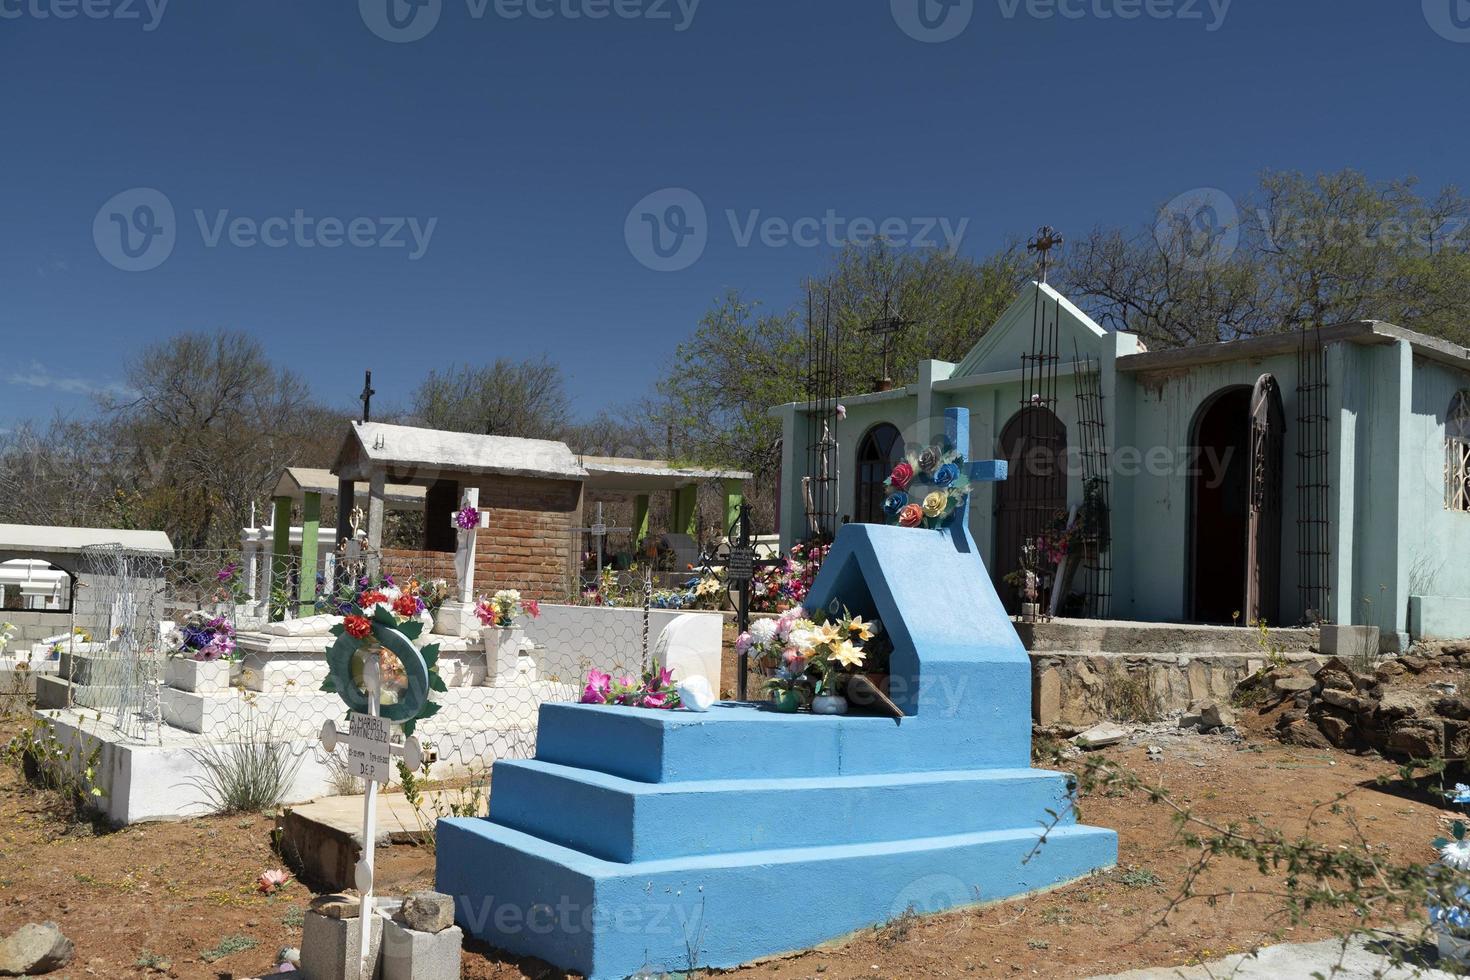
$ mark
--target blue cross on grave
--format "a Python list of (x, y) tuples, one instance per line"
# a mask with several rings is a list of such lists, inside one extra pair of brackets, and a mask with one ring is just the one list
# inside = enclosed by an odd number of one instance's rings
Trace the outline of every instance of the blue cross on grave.
[[(969, 410), (962, 408), (950, 408), (945, 410), (945, 446), (968, 455), (970, 443)], [(956, 550), (965, 553), (974, 553), (978, 550), (969, 530), (970, 498), (967, 494), (948, 521), (948, 529), (953, 537)], [(965, 466), (966, 474), (972, 483), (999, 482), (1008, 479), (1008, 463), (1004, 460), (969, 461)]]

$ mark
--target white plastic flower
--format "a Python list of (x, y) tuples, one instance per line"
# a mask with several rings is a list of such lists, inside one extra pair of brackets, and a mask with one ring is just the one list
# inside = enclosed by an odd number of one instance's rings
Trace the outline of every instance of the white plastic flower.
[(773, 642), (777, 634), (777, 624), (775, 620), (769, 619), (758, 619), (751, 623), (749, 632), (752, 639), (756, 645), (763, 645)]
[(1462, 871), (1470, 871), (1470, 841), (1461, 840), (1448, 842), (1440, 850), (1442, 862), (1449, 867)]

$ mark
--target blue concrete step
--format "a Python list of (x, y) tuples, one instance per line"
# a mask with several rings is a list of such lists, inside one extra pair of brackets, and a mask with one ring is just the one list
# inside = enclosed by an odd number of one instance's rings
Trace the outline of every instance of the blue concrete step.
[[(541, 761), (597, 771), (644, 783), (737, 779), (817, 777), (915, 771), (1028, 767), (1030, 759), (1030, 697), (1010, 705), (981, 690), (967, 690), (960, 686), (953, 695), (967, 705), (976, 700), (995, 702), (985, 710), (1000, 714), (1013, 711), (1025, 714), (1014, 737), (987, 737), (983, 729), (963, 713), (936, 711), (929, 715), (900, 719), (860, 716), (783, 715), (748, 704), (718, 703), (707, 713), (551, 703), (541, 705), (536, 758)], [(945, 752), (917, 751), (921, 743), (944, 745)], [(1023, 665), (1021, 683), (1030, 685)]]
[(1069, 806), (1069, 778), (1061, 773), (1007, 769), (779, 779), (724, 779), (651, 784), (546, 761), (503, 761), (496, 763), (490, 817), (494, 822), (609, 861), (628, 863), (662, 857), (869, 842), (1015, 828), (1018, 813), (1048, 819), (1048, 812), (1062, 815), (1064, 824), (1076, 823)]
[(1066, 883), (1116, 863), (1116, 834), (1082, 825), (1056, 828), (1038, 848), (1038, 828), (980, 832), (875, 843), (760, 850), (621, 863), (607, 861), (483, 819), (449, 819), (437, 825), (437, 889), (457, 898), (457, 922), (475, 937), (516, 954), (540, 957), (595, 980), (624, 978), (650, 965), (666, 972), (696, 967), (729, 968), (766, 956), (802, 949), (893, 919), (911, 908), (920, 914), (989, 902)]

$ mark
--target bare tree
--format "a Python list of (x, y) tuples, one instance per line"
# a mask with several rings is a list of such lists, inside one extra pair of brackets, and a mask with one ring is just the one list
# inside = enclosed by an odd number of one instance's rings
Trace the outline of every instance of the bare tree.
[(412, 400), (412, 415), (417, 424), (454, 431), (546, 439), (559, 439), (569, 423), (570, 414), (560, 367), (545, 357), (518, 362), (503, 358), (484, 366), (465, 365), (448, 372), (433, 371), (417, 389)]

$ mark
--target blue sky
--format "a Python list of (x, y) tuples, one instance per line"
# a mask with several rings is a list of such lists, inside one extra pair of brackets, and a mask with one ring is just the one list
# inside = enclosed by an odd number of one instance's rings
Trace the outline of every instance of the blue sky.
[[(401, 405), (428, 368), (457, 361), (548, 353), (564, 365), (581, 414), (641, 396), (714, 298), (731, 286), (784, 306), (842, 238), (883, 224), (940, 241), (962, 228), (961, 251), (980, 255), (1047, 222), (1075, 236), (1100, 223), (1147, 224), (1160, 204), (1196, 187), (1248, 194), (1261, 170), (1360, 168), (1376, 179), (1416, 174), (1430, 187), (1460, 181), (1470, 137), (1463, 120), (1470, 54), (1470, 3), (1456, 0), (1086, 0), (932, 0), (415, 0), (129, 0), (0, 0), (0, 338), (0, 429), (20, 418), (86, 410), (88, 392), (120, 384), (123, 362), (147, 342), (184, 330), (226, 327), (250, 331), (309, 378), (322, 399), (348, 407), (370, 367), (381, 398)], [(671, 257), (650, 247), (655, 227)]]

